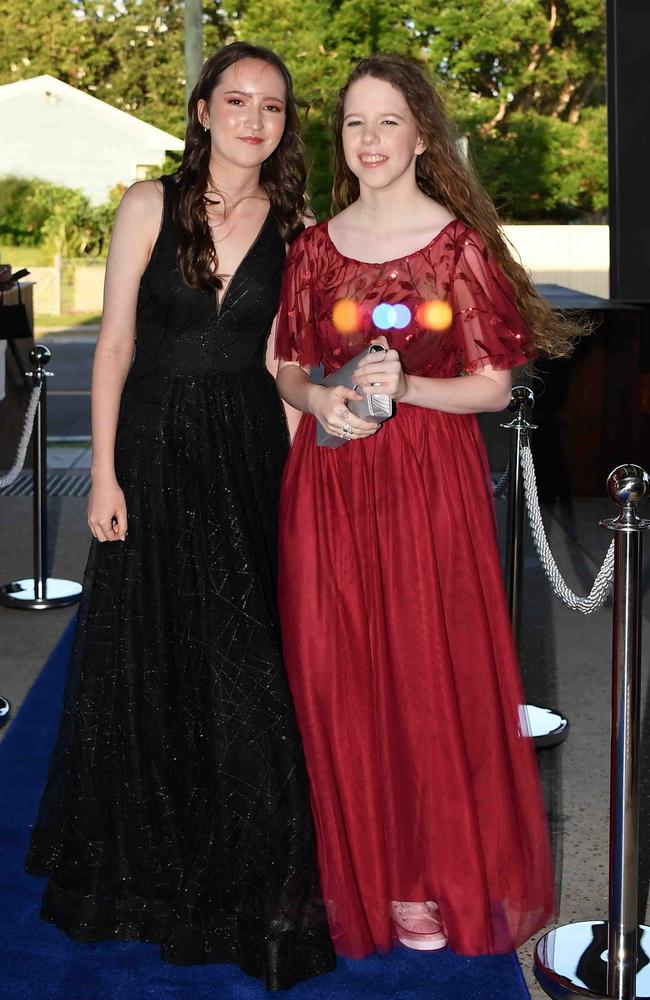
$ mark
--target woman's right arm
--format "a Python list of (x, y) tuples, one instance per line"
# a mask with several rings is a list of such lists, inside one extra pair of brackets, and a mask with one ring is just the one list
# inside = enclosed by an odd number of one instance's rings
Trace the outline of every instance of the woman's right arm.
[(92, 445), (91, 490), (88, 506), (88, 524), (93, 535), (100, 541), (125, 540), (127, 528), (127, 515), (124, 496), (115, 476), (114, 451), (121, 394), (133, 357), (136, 309), (139, 285), (159, 231), (163, 204), (160, 182), (144, 181), (136, 184), (127, 191), (120, 204), (113, 228), (107, 262), (102, 319), (93, 362), (91, 399), (92, 419)]

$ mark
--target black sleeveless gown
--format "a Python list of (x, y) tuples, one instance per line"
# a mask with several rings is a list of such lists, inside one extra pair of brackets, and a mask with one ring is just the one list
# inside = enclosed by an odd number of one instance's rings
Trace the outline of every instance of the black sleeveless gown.
[(215, 293), (193, 291), (182, 281), (176, 264), (177, 236), (168, 214), (169, 179), (165, 179), (163, 225), (138, 293), (136, 354), (123, 391), (116, 443), (116, 473), (125, 494), (129, 522), (126, 542), (92, 543), (65, 696), (63, 718), (27, 861), (28, 872), (49, 876), (41, 914), (77, 940), (136, 939), (160, 943), (162, 958), (177, 964), (231, 961), (275, 990), (333, 968), (334, 961), (318, 882), (305, 767), (281, 657), (275, 594), (279, 484), (288, 444), (286, 422), (274, 381), (265, 368), (265, 345), (276, 310), (285, 251), (275, 220), (270, 213), (217, 308)]

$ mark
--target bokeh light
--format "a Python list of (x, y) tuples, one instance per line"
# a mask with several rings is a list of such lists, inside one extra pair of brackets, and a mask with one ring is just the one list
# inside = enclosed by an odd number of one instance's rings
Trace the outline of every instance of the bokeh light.
[(396, 308), (387, 303), (380, 303), (373, 309), (372, 316), (374, 325), (379, 329), (384, 330), (388, 330), (394, 327), (397, 317)]
[(377, 329), (388, 330), (393, 328), (398, 329), (403, 329), (411, 322), (412, 316), (410, 309), (405, 305), (400, 303), (393, 305), (388, 303), (382, 302), (373, 309), (372, 316), (372, 320)]
[(360, 313), (359, 306), (352, 299), (340, 299), (335, 302), (332, 311), (332, 322), (340, 334), (351, 334), (357, 331), (360, 326)]
[(411, 311), (405, 304), (396, 304), (393, 308), (396, 315), (395, 320), (393, 324), (395, 328), (400, 329), (407, 327), (411, 320)]
[(421, 303), (416, 310), (416, 320), (421, 327), (434, 331), (443, 331), (449, 328), (453, 319), (453, 313), (451, 308), (447, 302), (442, 300), (432, 300)]

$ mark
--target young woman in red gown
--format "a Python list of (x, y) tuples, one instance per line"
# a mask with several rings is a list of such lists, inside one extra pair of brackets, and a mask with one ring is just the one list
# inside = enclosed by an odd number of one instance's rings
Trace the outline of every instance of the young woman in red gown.
[[(281, 504), (279, 598), (285, 659), (307, 758), (323, 888), (335, 950), (352, 958), (389, 949), (395, 937), (410, 947), (434, 949), (446, 944), (463, 955), (512, 950), (548, 921), (555, 907), (548, 833), (534, 750), (521, 718), (522, 691), (501, 576), (488, 465), (475, 413), (505, 408), (510, 397), (510, 370), (542, 351), (548, 354), (566, 353), (573, 330), (538, 298), (526, 273), (511, 257), (499, 232), (496, 211), (463, 162), (439, 99), (416, 66), (400, 58), (374, 57), (359, 64), (342, 92), (335, 120), (336, 173), (334, 194), (341, 213), (303, 232), (291, 245), (284, 277), (276, 345), (280, 363), (278, 386), (286, 401), (304, 412), (285, 471)], [(358, 391), (387, 393), (395, 400), (394, 415), (379, 428), (355, 417), (345, 405), (355, 392), (310, 383), (308, 369), (322, 362), (329, 373), (373, 341), (391, 349), (370, 355), (355, 374)], [(373, 322), (372, 311), (380, 302), (405, 305), (412, 319), (384, 334)], [(336, 450), (316, 446), (315, 421), (347, 441)], [(352, 300), (359, 310), (355, 326), (336, 324), (338, 300)], [(435, 323), (447, 310), (451, 323)], [(440, 303), (427, 315), (425, 302)]]

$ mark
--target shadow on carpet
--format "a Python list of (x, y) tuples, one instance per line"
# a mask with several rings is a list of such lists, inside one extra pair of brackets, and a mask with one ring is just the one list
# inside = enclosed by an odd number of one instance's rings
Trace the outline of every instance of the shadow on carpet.
[(55, 648), (0, 747), (0, 787), (2, 791), (2, 815), (0, 819), (0, 919), (3, 925), (0, 946), (0, 995), (3, 1000), (260, 1000), (275, 995), (297, 1000), (495, 1000), (531, 1000), (515, 955), (463, 958), (448, 951), (428, 954), (396, 948), (390, 955), (370, 957), (359, 961), (339, 959), (336, 971), (277, 994), (268, 994), (262, 985), (232, 965), (177, 967), (161, 962), (157, 946), (136, 942), (76, 943), (38, 917), (44, 881), (24, 874), (23, 863), (57, 728), (73, 626), (72, 622)]

